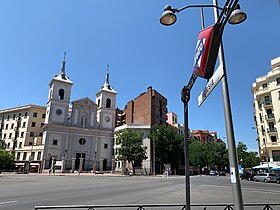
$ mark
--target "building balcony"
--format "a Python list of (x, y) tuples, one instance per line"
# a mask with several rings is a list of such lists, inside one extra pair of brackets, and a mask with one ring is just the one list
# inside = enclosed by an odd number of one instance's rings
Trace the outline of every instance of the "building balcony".
[(266, 120), (275, 119), (275, 118), (274, 114), (268, 114), (265, 116)]
[(267, 133), (273, 133), (277, 132), (277, 130), (274, 126), (273, 128), (269, 128), (267, 129)]
[(271, 107), (272, 105), (272, 101), (265, 101), (264, 103), (263, 101), (263, 106), (266, 107)]

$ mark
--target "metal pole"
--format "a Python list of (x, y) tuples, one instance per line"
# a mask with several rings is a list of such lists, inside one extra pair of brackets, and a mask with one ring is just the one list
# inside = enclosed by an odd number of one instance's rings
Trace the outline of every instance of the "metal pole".
[(190, 210), (190, 181), (189, 162), (189, 148), (188, 121), (188, 104), (190, 96), (190, 89), (186, 86), (183, 87), (181, 94), (181, 99), (184, 104), (184, 151), (185, 169), (185, 187), (186, 205), (185, 210)]
[[(222, 64), (224, 68), (224, 76), (222, 79), (222, 90), (224, 109), (225, 122), (226, 126), (226, 131), (228, 147), (228, 151), (230, 166), (230, 170), (232, 187), (234, 204), (235, 210), (244, 210), (240, 181), (239, 177), (238, 164), (236, 148), (232, 119), (231, 109), (230, 102), (228, 87), (226, 69), (224, 55), (222, 40), (220, 45), (219, 52), (219, 60), (220, 64)], [(214, 7), (214, 11), (215, 21), (219, 20), (218, 19), (218, 9)], [(213, 0), (213, 5), (217, 6), (218, 5), (217, 0)]]
[(155, 160), (156, 162), (155, 153), (155, 140), (153, 140), (153, 175), (156, 175), (155, 169), (156, 167), (156, 165)]

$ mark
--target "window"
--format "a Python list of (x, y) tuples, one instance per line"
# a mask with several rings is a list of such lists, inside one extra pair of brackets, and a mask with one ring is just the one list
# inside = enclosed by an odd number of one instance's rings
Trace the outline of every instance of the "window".
[(9, 120), (10, 119), (10, 115), (8, 115), (7, 120)]
[(273, 161), (280, 161), (280, 150), (273, 150), (272, 153)]
[(37, 160), (40, 160), (41, 158), (41, 152), (38, 152), (37, 156)]
[(79, 144), (82, 145), (84, 145), (86, 142), (85, 138), (80, 138), (79, 140)]
[(34, 137), (34, 132), (30, 132), (30, 137)]
[(23, 147), (22, 146), (22, 142), (19, 143), (19, 148)]
[(41, 123), (41, 128), (44, 124), (45, 123)]
[(43, 133), (40, 132), (39, 135), (41, 138), (43, 135)]
[(277, 85), (279, 85), (280, 83), (280, 77), (275, 79), (277, 80), (276, 81)]
[(16, 160), (19, 160), (20, 158), (20, 152), (18, 152), (17, 155)]
[(9, 139), (11, 139), (12, 135), (12, 133), (9, 134)]
[(53, 145), (58, 145), (58, 140), (54, 139), (53, 141)]
[(64, 100), (64, 91), (65, 90), (61, 89), (59, 91), (59, 98), (60, 100)]
[(6, 132), (3, 137), (5, 140), (6, 138)]
[(98, 99), (98, 107), (100, 107), (100, 99)]
[(33, 112), (33, 117), (37, 117), (37, 113), (35, 112)]
[(276, 136), (271, 136), (271, 142), (277, 142), (277, 140)]
[(111, 99), (108, 98), (106, 101), (106, 108), (111, 108)]
[(261, 86), (264, 88), (262, 89), (267, 88), (267, 83), (265, 83)]
[(14, 123), (11, 124), (11, 129), (15, 128), (14, 127)]
[(263, 114), (259, 113), (260, 122), (263, 122), (262, 115)]
[(23, 122), (23, 126), (21, 127), (25, 128), (26, 126), (26, 122)]
[(13, 118), (11, 119), (15, 119), (16, 115), (14, 114), (13, 113)]
[(24, 137), (24, 132), (21, 132), (21, 136), (19, 137)]
[(35, 127), (36, 126), (36, 122), (32, 122), (31, 127)]
[(107, 149), (108, 148), (108, 144), (104, 144), (104, 149)]
[(264, 98), (265, 102), (269, 102), (270, 101), (270, 97), (269, 96), (265, 96)]
[(26, 111), (24, 117), (26, 118), (27, 117), (27, 113)]
[(8, 124), (6, 124), (5, 128), (7, 131), (8, 127)]
[(23, 156), (23, 160), (26, 160), (27, 154), (27, 152), (24, 152)]

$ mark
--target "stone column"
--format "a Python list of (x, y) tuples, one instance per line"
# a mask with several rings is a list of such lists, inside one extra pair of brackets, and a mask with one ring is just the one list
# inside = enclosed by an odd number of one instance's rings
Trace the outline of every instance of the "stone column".
[(71, 167), (72, 173), (74, 173), (75, 167), (75, 162), (76, 158), (72, 158), (72, 169)]
[(116, 172), (115, 171), (115, 159), (112, 159), (112, 173)]
[(97, 172), (96, 171), (96, 158), (93, 158), (93, 173)]
[(79, 175), (81, 173), (83, 169), (82, 170), (83, 166), (82, 168), (83, 164), (83, 158), (79, 158), (80, 162), (79, 163)]
[(61, 173), (64, 173), (65, 171), (65, 157), (62, 157), (62, 162), (61, 169)]
[(42, 174), (45, 168), (46, 158), (44, 157), (42, 163), (41, 168), (41, 172)]

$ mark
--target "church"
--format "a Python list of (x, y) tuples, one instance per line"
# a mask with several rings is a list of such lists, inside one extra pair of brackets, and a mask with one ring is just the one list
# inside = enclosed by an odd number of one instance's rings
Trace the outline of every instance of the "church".
[(110, 86), (108, 67), (107, 69), (105, 81), (101, 88), (96, 94), (96, 98), (95, 102), (88, 97), (79, 99), (71, 102), (71, 90), (74, 83), (69, 78), (66, 74), (66, 62), (64, 57), (61, 70), (59, 74), (53, 77), (49, 84), (49, 91), (46, 112), (45, 122), (43, 126), (43, 142), (44, 147), (43, 156), (43, 170), (59, 168), (63, 172), (86, 171), (100, 171), (112, 169), (112, 156), (113, 152), (115, 120), (116, 104), (116, 98), (117, 92)]

